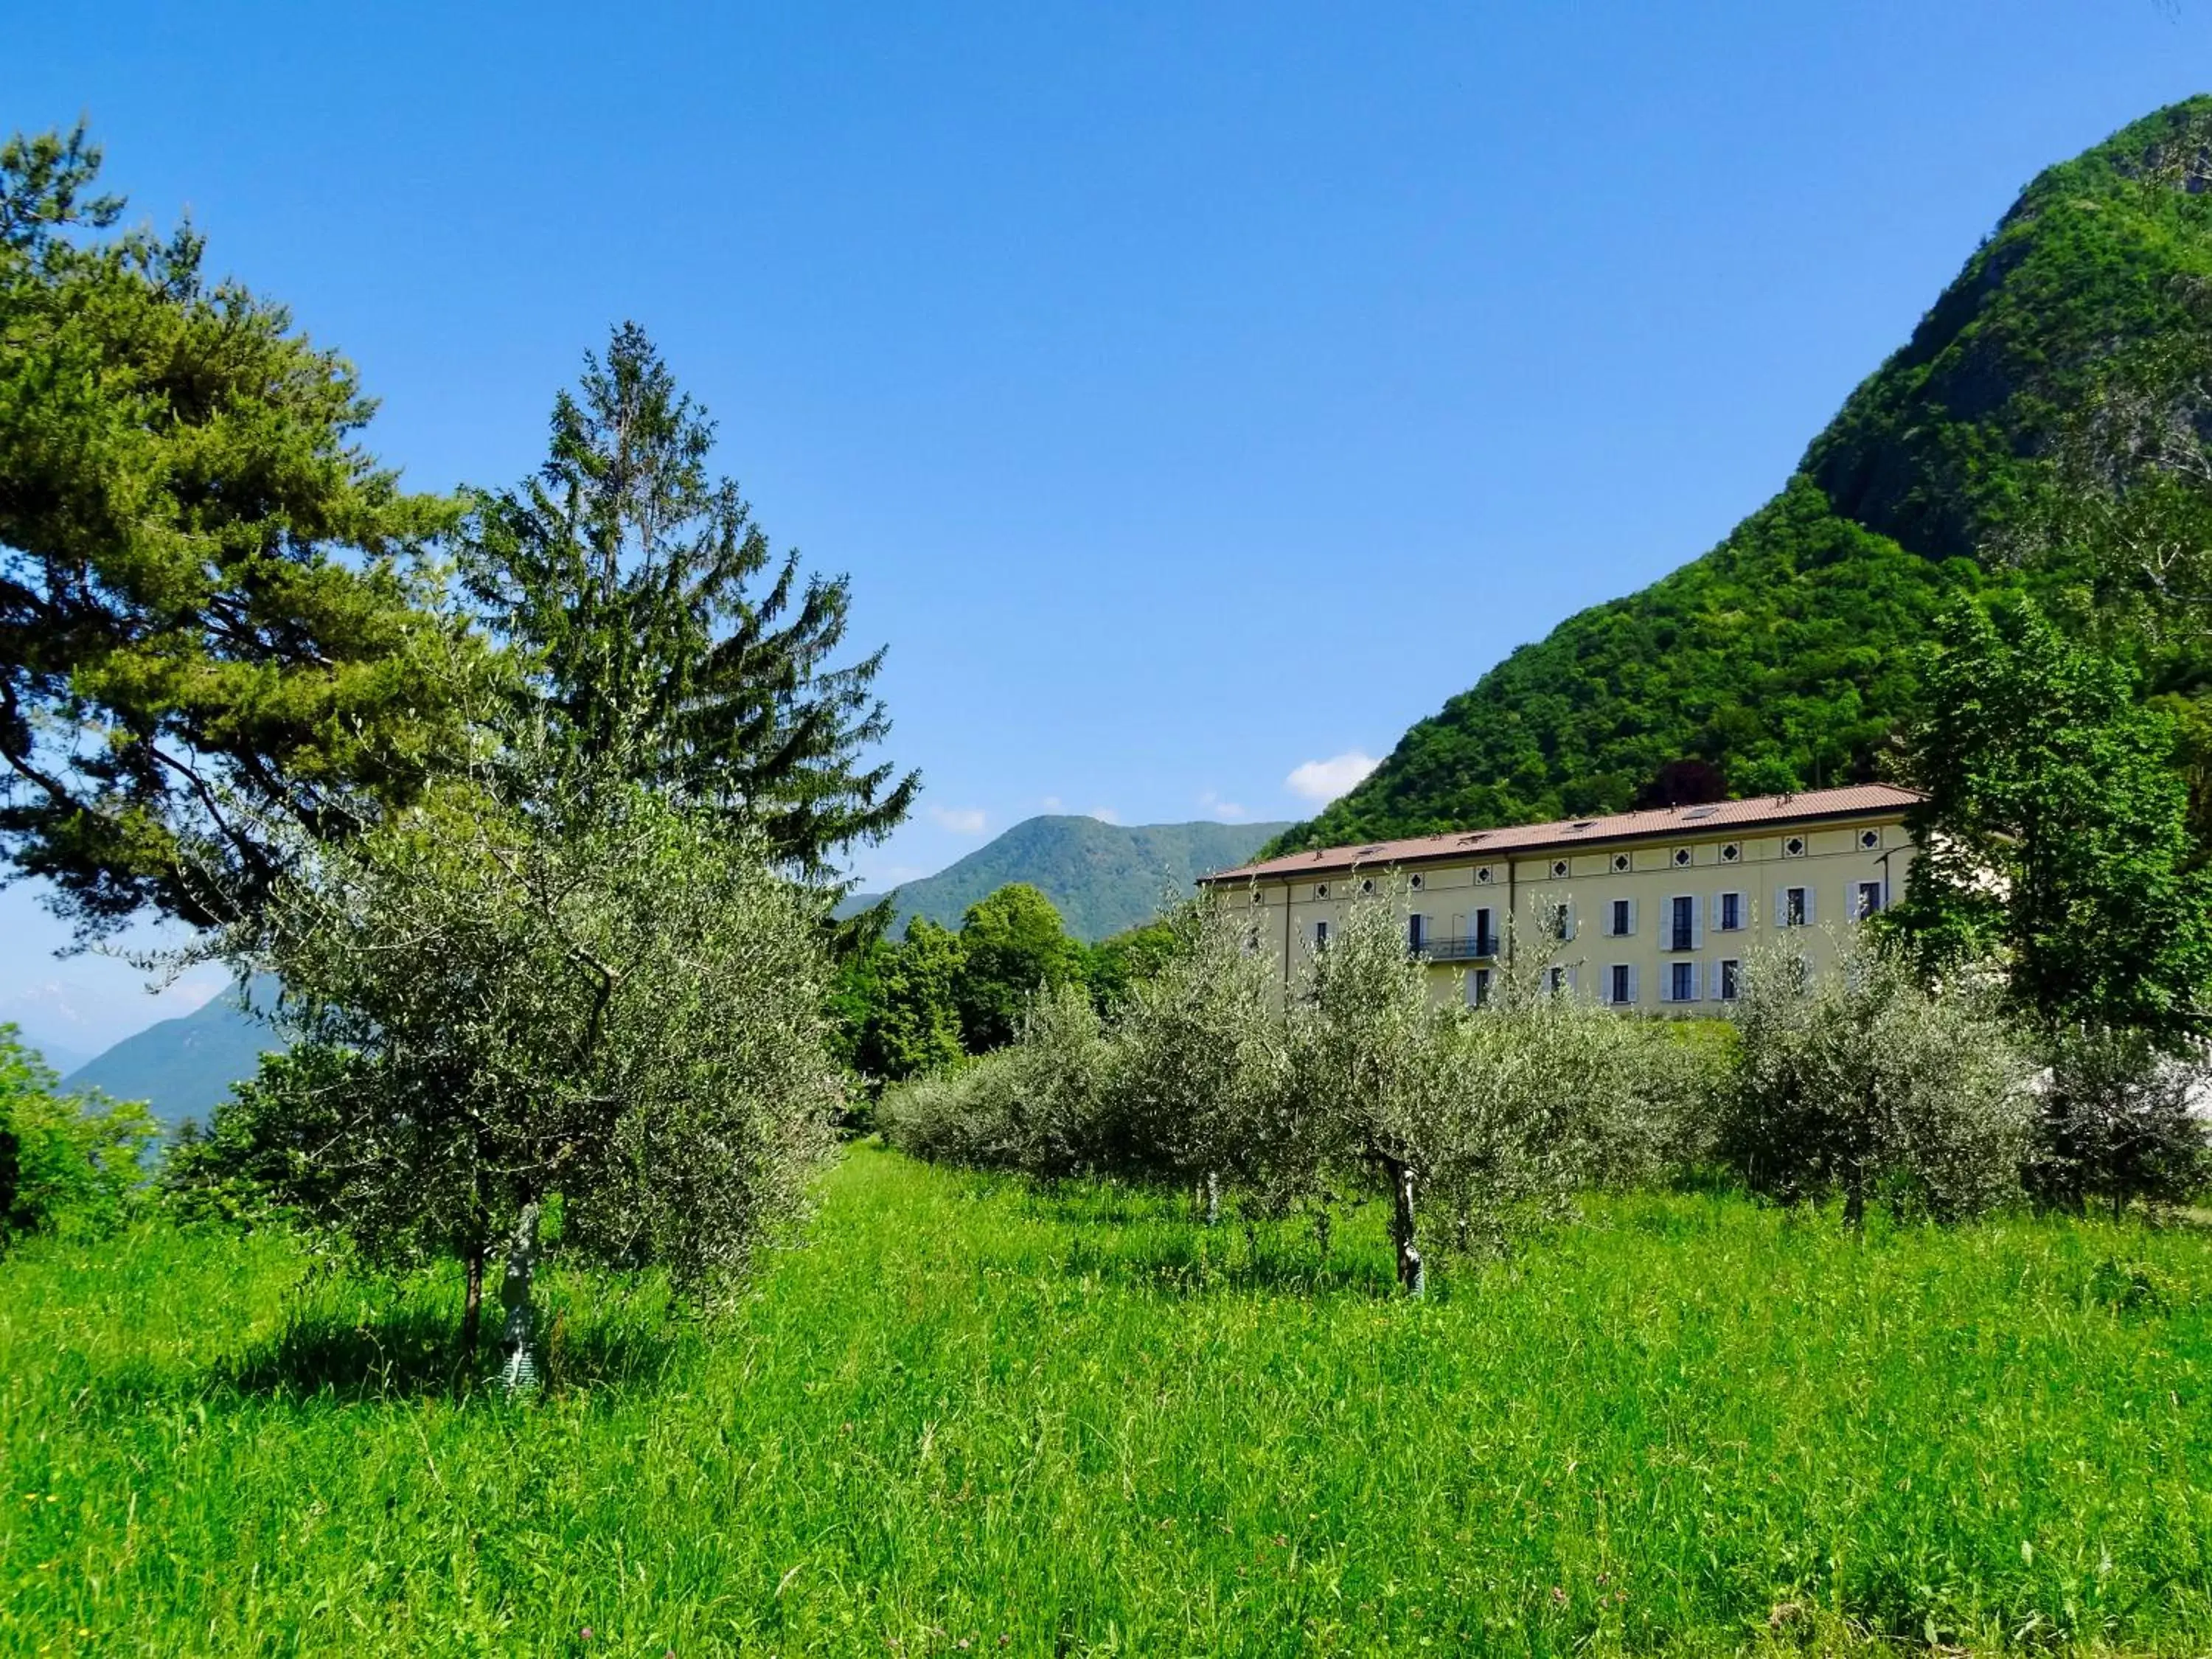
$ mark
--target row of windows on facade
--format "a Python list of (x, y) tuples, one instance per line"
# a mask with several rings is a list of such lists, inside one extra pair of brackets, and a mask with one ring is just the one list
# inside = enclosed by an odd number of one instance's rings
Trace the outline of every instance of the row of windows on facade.
[[(1686, 960), (1665, 963), (1660, 1001), (1669, 1004), (1693, 1003), (1702, 1000), (1735, 1001), (1740, 996), (1742, 967), (1741, 958), (1724, 958), (1707, 965)], [(1633, 1006), (1641, 1000), (1640, 975), (1636, 964), (1617, 963), (1601, 966), (1600, 987), (1602, 1000), (1610, 1006)], [(1472, 1006), (1482, 1006), (1491, 993), (1493, 969), (1477, 967), (1467, 975), (1467, 1000)], [(1555, 994), (1572, 991), (1580, 977), (1575, 965), (1563, 964), (1545, 969), (1545, 989)]]
[[(1792, 836), (1783, 840), (1783, 853), (1785, 857), (1804, 857), (1808, 850), (1805, 837)], [(1870, 828), (1861, 832), (1857, 841), (1861, 849), (1875, 850), (1881, 846), (1881, 832)], [(1693, 862), (1693, 848), (1681, 846), (1672, 850), (1671, 861), (1675, 867), (1688, 867)], [(1553, 860), (1548, 870), (1552, 879), (1566, 879), (1571, 876), (1571, 860), (1564, 858)], [(1613, 854), (1609, 866), (1612, 873), (1631, 873), (1632, 856), (1626, 852)], [(1741, 843), (1723, 843), (1719, 854), (1723, 862), (1735, 863), (1741, 857)], [(1492, 866), (1485, 866), (1476, 868), (1474, 878), (1478, 884), (1488, 884), (1494, 878)], [(1377, 887), (1375, 878), (1361, 878), (1358, 890), (1364, 896), (1371, 896)], [(1315, 899), (1324, 900), (1331, 896), (1331, 884), (1321, 882), (1313, 888)], [(1407, 878), (1412, 890), (1423, 890), (1425, 877), (1418, 872)], [(1256, 888), (1252, 899), (1255, 904), (1265, 902)]]
[[(1713, 929), (1725, 933), (1743, 931), (1755, 924), (1755, 907), (1748, 892), (1734, 890), (1714, 894), (1703, 902), (1696, 894), (1669, 896), (1661, 921), (1661, 949), (1671, 951), (1692, 951), (1703, 948), (1708, 912)], [(1491, 908), (1482, 907), (1469, 918), (1454, 917), (1455, 933), (1437, 935), (1433, 917), (1413, 912), (1407, 917), (1407, 945), (1411, 951), (1464, 947), (1463, 954), (1493, 955), (1498, 946)], [(1808, 884), (1778, 888), (1775, 911), (1777, 926), (1786, 928), (1814, 925), (1816, 890)], [(1845, 919), (1862, 921), (1878, 913), (1886, 902), (1883, 882), (1861, 879), (1845, 885)], [(1632, 897), (1607, 901), (1600, 911), (1604, 937), (1634, 937), (1638, 930), (1638, 902)], [(1565, 942), (1576, 937), (1577, 920), (1572, 904), (1562, 904), (1554, 908), (1552, 926), (1556, 938)], [(1316, 947), (1326, 945), (1329, 936), (1329, 922), (1319, 919), (1311, 925), (1311, 938)]]

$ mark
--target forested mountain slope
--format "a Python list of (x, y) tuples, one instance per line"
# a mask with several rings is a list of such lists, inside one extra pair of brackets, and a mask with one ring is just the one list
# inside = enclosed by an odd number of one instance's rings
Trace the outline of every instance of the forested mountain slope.
[[(895, 937), (915, 915), (957, 929), (968, 906), (1009, 882), (1030, 883), (1053, 901), (1071, 934), (1094, 942), (1152, 920), (1167, 901), (1188, 897), (1197, 875), (1242, 863), (1285, 824), (1231, 824), (1209, 821), (1123, 827), (1085, 816), (1054, 815), (1026, 819), (934, 876), (908, 883), (896, 890)], [(872, 900), (848, 901), (848, 911)]]
[(2169, 485), (2191, 500), (2161, 506), (2212, 524), (2206, 504), (2212, 396), (2212, 97), (2162, 110), (2033, 182), (1898, 352), (1858, 387), (1778, 495), (1711, 552), (1636, 594), (1576, 614), (1412, 728), (1364, 784), (1278, 841), (1277, 850), (1623, 809), (1664, 763), (1687, 757), (1714, 763), (1737, 794), (1869, 777), (1916, 696), (1914, 651), (1933, 615), (1955, 592), (1994, 582), (2023, 584), (2096, 627), (2142, 665), (2150, 690), (2197, 705), (2212, 681), (2201, 628), (2206, 601), (2170, 568), (2170, 538), (2135, 534), (2127, 520)]

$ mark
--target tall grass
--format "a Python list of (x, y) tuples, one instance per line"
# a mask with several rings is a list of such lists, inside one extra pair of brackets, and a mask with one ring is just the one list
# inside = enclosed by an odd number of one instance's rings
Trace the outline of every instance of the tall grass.
[(1049, 1196), (860, 1149), (836, 1170), (811, 1248), (774, 1258), (734, 1316), (714, 1330), (668, 1322), (654, 1292), (556, 1274), (554, 1387), (538, 1405), (510, 1408), (454, 1381), (443, 1347), (459, 1297), (453, 1283), (300, 1282), (308, 1261), (287, 1242), (143, 1231), (100, 1248), (40, 1240), (0, 1262), (0, 1649), (27, 1652), (1022, 1653), (1700, 1652), (1895, 1637), (1912, 1644), (2201, 1651), (2212, 1643), (2212, 1257), (2202, 1236), (2102, 1223), (1999, 1219), (1946, 1232), (1789, 1217), (1723, 1194), (1622, 1196), (1505, 1262), (1456, 1272), (1425, 1304), (1397, 1299), (1379, 1215), (1340, 1230), (1326, 1263), (1303, 1228), (1194, 1227), (1179, 1204), (1086, 1186)]

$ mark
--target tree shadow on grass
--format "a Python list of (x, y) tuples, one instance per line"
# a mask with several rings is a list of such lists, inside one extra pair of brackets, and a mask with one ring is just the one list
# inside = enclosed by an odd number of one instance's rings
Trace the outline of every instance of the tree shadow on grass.
[(1068, 1275), (1115, 1286), (1178, 1297), (1257, 1292), (1302, 1297), (1351, 1296), (1385, 1299), (1398, 1291), (1390, 1259), (1363, 1249), (1338, 1249), (1323, 1258), (1310, 1236), (1299, 1244), (1269, 1236), (1275, 1229), (1260, 1228), (1255, 1237), (1235, 1223), (1212, 1227), (1140, 1224), (1096, 1234), (1078, 1233), (1065, 1253), (1061, 1265)]
[[(400, 1298), (375, 1308), (343, 1307), (319, 1296), (290, 1310), (278, 1331), (228, 1358), (217, 1369), (217, 1384), (246, 1395), (294, 1400), (324, 1398), (345, 1402), (432, 1398), (458, 1400), (496, 1390), (498, 1308), (487, 1308), (485, 1339), (472, 1356), (461, 1352), (457, 1310), (433, 1298)], [(555, 1398), (571, 1392), (615, 1394), (659, 1386), (684, 1345), (684, 1334), (667, 1322), (626, 1306), (582, 1316), (564, 1303), (541, 1310), (540, 1337), (545, 1392)]]

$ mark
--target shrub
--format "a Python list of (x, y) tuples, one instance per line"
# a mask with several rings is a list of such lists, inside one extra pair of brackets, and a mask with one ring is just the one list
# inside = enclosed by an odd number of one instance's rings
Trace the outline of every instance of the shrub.
[(16, 1237), (52, 1231), (104, 1230), (121, 1220), (143, 1176), (142, 1159), (158, 1136), (158, 1127), (143, 1103), (61, 1094), (56, 1076), (34, 1053), (22, 1046), (13, 1025), (0, 1025), (0, 1246)]
[(1720, 1152), (1756, 1193), (1787, 1203), (1816, 1201), (1840, 1194), (1848, 1219), (1856, 1224), (1869, 1200), (1881, 1200), (1899, 1213), (1948, 1220), (1972, 1216), (2019, 1195), (2032, 1108), (2027, 1067), (2014, 1031), (1997, 1011), (1994, 980), (1971, 975), (1923, 990), (1895, 959), (1856, 941), (1839, 942), (1837, 969), (1808, 983), (1796, 957), (1771, 951), (1747, 961), (1736, 1014), (1741, 1045), (1731, 1085), (1722, 1096)]
[(1092, 1161), (1099, 1172), (1131, 1179), (1208, 1184), (1210, 1209), (1222, 1177), (1282, 1195), (1299, 1182), (1294, 1172), (1304, 1157), (1285, 1105), (1288, 1066), (1274, 959), (1250, 947), (1249, 924), (1222, 904), (1202, 900), (1180, 908), (1169, 921), (1173, 940), (1149, 977), (1134, 983), (1114, 1028), (1115, 1059), (1111, 1087), (1103, 1091)]
[(2093, 1200), (2110, 1205), (2116, 1215), (2132, 1200), (2176, 1205), (2197, 1196), (2212, 1176), (2212, 1152), (2205, 1123), (2191, 1111), (2193, 1095), (2206, 1076), (2203, 1063), (2160, 1052), (2147, 1034), (2090, 1028), (2069, 1033), (2057, 1042), (2043, 1091), (2027, 1175), (2030, 1192), (2041, 1202), (2082, 1211)]

